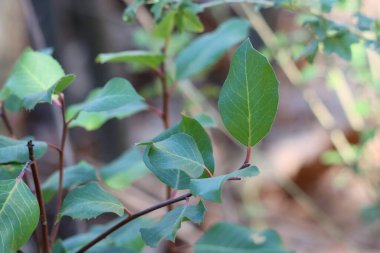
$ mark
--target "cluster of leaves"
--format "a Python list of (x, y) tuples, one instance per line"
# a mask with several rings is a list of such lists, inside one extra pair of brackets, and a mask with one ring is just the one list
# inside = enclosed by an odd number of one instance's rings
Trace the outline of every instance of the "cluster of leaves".
[[(92, 248), (89, 252), (140, 252), (145, 245), (155, 247), (163, 240), (174, 240), (182, 222), (187, 221), (201, 223), (206, 212), (205, 201), (222, 202), (221, 194), (224, 181), (259, 175), (258, 167), (246, 166), (224, 175), (214, 176), (215, 168), (212, 144), (205, 128), (204, 122), (197, 118), (183, 115), (181, 120), (151, 140), (141, 142), (138, 146), (128, 150), (111, 163), (100, 168), (98, 174), (92, 165), (84, 161), (64, 169), (63, 188), (69, 191), (63, 201), (57, 222), (66, 215), (74, 219), (92, 219), (104, 213), (113, 213), (121, 217), (108, 224), (91, 228), (89, 232), (54, 242), (53, 253), (76, 252), (93, 239), (119, 222), (128, 218), (124, 204), (106, 189), (124, 189), (148, 173), (152, 173), (166, 185), (179, 190), (187, 190), (191, 195), (200, 197), (200, 201), (194, 205), (187, 202), (177, 206), (158, 221), (141, 217), (128, 223)], [(232, 46), (242, 43), (233, 56), (229, 72), (219, 96), (218, 106), (223, 124), (230, 134), (243, 145), (250, 148), (258, 143), (270, 130), (277, 111), (278, 99), (278, 82), (271, 66), (265, 57), (253, 48), (249, 40), (244, 40), (248, 35), (249, 23), (242, 19), (230, 19), (219, 26), (216, 30), (200, 35), (194, 39), (174, 57), (174, 71), (162, 73), (173, 85), (177, 81), (191, 78), (210, 69)], [(16, 140), (0, 135), (0, 252), (15, 252), (27, 242), (38, 224), (40, 208), (37, 199), (22, 179), (24, 165), (29, 159), (25, 138)], [(47, 53), (26, 49), (20, 56), (0, 93), (0, 101), (9, 111), (31, 110), (41, 103), (59, 103), (59, 96), (75, 79), (74, 75), (65, 73), (57, 61)], [(68, 127), (81, 127), (90, 131), (100, 128), (104, 123), (113, 118), (122, 119), (149, 109), (148, 104), (127, 79), (117, 77), (110, 80), (101, 88), (92, 90), (84, 102), (69, 106), (66, 111)], [(196, 253), (238, 251), (287, 252), (277, 234), (270, 230), (259, 232), (234, 224), (218, 223), (209, 229), (194, 245)], [(175, 32), (202, 32), (204, 28), (197, 14), (203, 10), (201, 5), (187, 1), (163, 1), (147, 3), (156, 23), (152, 35), (163, 41)], [(307, 47), (304, 55), (312, 62), (320, 46), (328, 53), (335, 53), (345, 59), (351, 59), (351, 45), (362, 39), (345, 26), (336, 23), (322, 16), (315, 15), (303, 23), (314, 33), (315, 37)], [(122, 62), (139, 64), (156, 72), (167, 59), (166, 53), (146, 50), (101, 53), (95, 60), (100, 63)], [(357, 29), (374, 32), (376, 39), (365, 39), (365, 44), (378, 50), (380, 34), (379, 22), (357, 13)], [(59, 173), (55, 171), (42, 185), (44, 203), (52, 200), (58, 191)], [(124, 17), (126, 21), (132, 20), (138, 7), (146, 3), (144, 0), (137, 0), (125, 10)], [(35, 159), (40, 159), (45, 154), (48, 144), (36, 141), (34, 145)], [(336, 1), (319, 1), (321, 12), (330, 12)], [(298, 5), (295, 1), (276, 1), (277, 6), (291, 9)]]

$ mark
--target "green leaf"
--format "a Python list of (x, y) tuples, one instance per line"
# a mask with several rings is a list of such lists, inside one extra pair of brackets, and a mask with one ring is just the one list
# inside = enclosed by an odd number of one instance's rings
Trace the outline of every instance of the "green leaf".
[(124, 153), (113, 162), (105, 166), (100, 169), (100, 174), (105, 184), (109, 187), (115, 189), (121, 189), (129, 187), (131, 184), (148, 173), (149, 171), (145, 165), (142, 158), (142, 153), (136, 148), (132, 148)]
[(372, 30), (371, 29), (371, 28), (374, 23), (374, 19), (371, 18), (360, 13), (357, 13), (355, 16), (357, 19), (356, 27), (357, 26), (359, 30), (364, 31)]
[(177, 79), (185, 79), (197, 74), (216, 63), (230, 47), (238, 43), (248, 36), (249, 24), (246, 20), (240, 19), (231, 19), (221, 24), (219, 28), (213, 32), (202, 35), (190, 43), (184, 50), (180, 52), (176, 60), (177, 70), (177, 74), (176, 72)]
[(136, 50), (134, 51), (127, 51), (112, 53), (103, 53), (98, 55), (96, 59), (96, 61), (100, 63), (115, 62), (126, 62), (139, 63), (143, 65), (147, 66), (151, 68), (155, 68), (159, 66), (163, 61), (164, 59), (164, 55), (160, 53), (154, 53), (146, 51)]
[(351, 52), (351, 45), (358, 42), (358, 40), (356, 36), (349, 31), (347, 29), (346, 31), (338, 32), (332, 36), (328, 36), (323, 42), (324, 48), (324, 52), (328, 54), (336, 53), (337, 55), (346, 60), (351, 60), (352, 53)]
[(223, 85), (220, 95), (218, 105), (224, 125), (233, 137), (234, 137), (242, 144), (248, 146), (252, 146), (259, 142), (270, 130), (277, 111), (278, 101), (278, 82), (274, 71), (267, 59), (253, 48), (249, 40), (246, 40), (237, 50), (234, 55), (232, 61), (227, 78)]
[(208, 128), (216, 128), (217, 126), (217, 124), (212, 116), (205, 113), (199, 113), (201, 114), (197, 114), (194, 118), (196, 120), (203, 126), (201, 127)]
[(129, 4), (127, 8), (125, 8), (123, 15), (123, 20), (126, 22), (130, 22), (135, 18), (137, 9), (144, 4), (145, 0), (134, 0), (132, 4)]
[(317, 40), (312, 40), (305, 48), (301, 53), (301, 55), (297, 58), (300, 58), (305, 57), (308, 62), (311, 63), (313, 62), (318, 51), (318, 47), (319, 43)]
[(13, 179), (11, 180), (0, 180), (0, 252), (8, 253), (15, 252), (19, 249), (26, 243), (37, 226), (39, 219), (39, 208), (37, 200), (25, 183), (19, 179)]
[(185, 205), (174, 208), (173, 210), (166, 214), (158, 224), (150, 228), (144, 228), (140, 229), (143, 240), (151, 247), (156, 247), (160, 241), (164, 239), (169, 240), (174, 242), (177, 232), (181, 226), (181, 222), (185, 220), (189, 220), (195, 223), (200, 224), (203, 219), (205, 211), (205, 207), (201, 201), (197, 206)]
[(203, 160), (202, 156), (193, 138), (189, 135), (182, 133), (178, 133), (180, 134), (175, 134), (166, 139), (162, 141), (153, 143), (150, 150), (149, 154), (148, 154), (150, 162), (153, 166), (159, 170), (171, 170), (176, 169), (184, 172), (194, 179), (202, 175), (206, 167)]
[[(212, 147), (211, 142), (208, 135), (198, 121), (189, 117), (182, 115), (182, 120), (164, 132), (153, 139), (152, 142), (157, 142), (162, 141), (170, 137), (175, 134), (182, 133), (189, 135), (193, 138), (196, 143), (198, 149), (201, 153), (205, 165), (212, 173), (214, 170), (214, 163)], [(144, 153), (144, 161), (146, 165), (161, 181), (175, 189), (188, 189), (191, 177), (184, 172), (180, 170), (176, 169), (167, 169), (164, 171), (157, 168), (151, 164), (148, 154), (150, 153), (151, 147), (148, 146)], [(201, 177), (209, 177), (205, 171)]]
[[(13, 162), (20, 163), (26, 163), (29, 159), (29, 154), (27, 146), (27, 141), (23, 140), (17, 140), (3, 136), (0, 136), (0, 163), (9, 163)], [(35, 159), (40, 159), (45, 153), (47, 148), (47, 144), (43, 142), (38, 141), (34, 141), (34, 151)]]
[(87, 219), (94, 218), (101, 214), (109, 212), (114, 213), (120, 216), (124, 215), (124, 207), (122, 203), (115, 197), (111, 194), (105, 191), (96, 183), (91, 182), (83, 186), (78, 187), (68, 193), (66, 197), (63, 202), (62, 209), (62, 216), (66, 215), (71, 217), (75, 219)]
[[(82, 161), (77, 164), (73, 166), (68, 167), (64, 169), (63, 186), (63, 190), (73, 186), (84, 183), (94, 180), (97, 180), (96, 172), (94, 167), (85, 161)], [(44, 182), (42, 186), (43, 196), (46, 203), (50, 201), (57, 192), (59, 183), (59, 173), (60, 172), (56, 171)]]
[(245, 227), (227, 223), (217, 223), (210, 228), (196, 243), (194, 248), (196, 253), (222, 253), (226, 252), (243, 253), (253, 252), (258, 253), (290, 253), (291, 251), (287, 250), (283, 247), (282, 242), (278, 234), (274, 230), (255, 231)]
[(58, 240), (56, 240), (53, 246), (52, 251), (54, 253), (68, 253), (68, 252), (64, 247), (62, 242), (59, 238)]
[(172, 31), (174, 30), (176, 14), (177, 14), (176, 11), (172, 10), (166, 13), (166, 14), (158, 24), (154, 27), (153, 31), (153, 35), (157, 37), (164, 38), (165, 38), (171, 35)]
[(221, 202), (221, 192), (223, 184), (227, 179), (238, 177), (238, 178), (243, 177), (250, 177), (255, 176), (259, 174), (259, 169), (255, 166), (249, 166), (249, 167), (239, 170), (230, 173), (225, 175), (210, 178), (196, 179), (191, 179), (190, 184), (190, 189), (191, 193), (195, 196), (200, 196), (204, 199), (210, 201), (217, 202)]
[(66, 117), (70, 119), (79, 112), (79, 116), (71, 122), (70, 127), (80, 126), (88, 130), (94, 130), (102, 126), (107, 120), (114, 118), (123, 119), (148, 108), (142, 97), (138, 94), (127, 80), (120, 78), (113, 78), (101, 89), (94, 89), (83, 103), (73, 105), (68, 108)]
[(13, 94), (23, 101), (23, 106), (27, 109), (33, 109), (37, 103), (52, 102), (53, 95), (62, 91), (75, 79), (75, 75), (68, 75), (66, 76), (62, 68), (56, 60), (49, 55), (31, 50), (26, 48), (14, 66), (10, 75), (5, 85), (9, 90)]
[(335, 3), (336, 5), (337, 0), (320, 0), (321, 8), (321, 9), (323, 12), (327, 12), (327, 13), (331, 11), (331, 10)]
[[(109, 120), (115, 118), (119, 119), (119, 120), (133, 115), (148, 108), (146, 103), (142, 101), (135, 101), (137, 102), (130, 103), (126, 105), (116, 109), (110, 110), (106, 112), (87, 112), (81, 111), (79, 115), (75, 120), (71, 122), (70, 127), (82, 127), (89, 131), (95, 130), (101, 127), (105, 123)], [(70, 118), (82, 109), (82, 104), (73, 105), (68, 108), (67, 117)]]
[(102, 89), (100, 92), (89, 101), (86, 102), (81, 110), (88, 112), (98, 112), (107, 111), (123, 107), (124, 106), (129, 103), (143, 100), (143, 98), (138, 94), (130, 83), (130, 82), (125, 79), (121, 78), (112, 78)]
[(14, 179), (17, 178), (17, 177), (21, 171), (24, 165), (22, 164), (8, 164), (6, 165), (0, 165), (0, 180)]
[[(111, 234), (106, 238), (97, 244), (88, 251), (89, 253), (93, 253), (92, 249), (93, 250), (102, 250), (102, 249), (114, 246), (115, 247), (122, 247), (125, 249), (125, 253), (133, 252), (134, 253), (141, 252), (145, 245), (141, 237), (140, 230), (143, 227), (149, 226), (152, 224), (151, 220), (144, 217), (140, 217), (130, 222)], [(63, 241), (63, 244), (66, 250), (70, 253), (76, 252), (83, 246), (108, 229), (112, 226), (119, 222), (119, 221), (125, 217), (121, 217), (114, 220), (106, 224), (98, 225), (92, 227), (88, 232), (76, 235), (68, 238)]]
[(203, 32), (204, 28), (202, 23), (196, 13), (195, 13), (189, 8), (181, 8), (178, 13), (176, 17), (176, 24), (178, 28), (181, 32), (186, 31), (200, 33), (198, 32)]

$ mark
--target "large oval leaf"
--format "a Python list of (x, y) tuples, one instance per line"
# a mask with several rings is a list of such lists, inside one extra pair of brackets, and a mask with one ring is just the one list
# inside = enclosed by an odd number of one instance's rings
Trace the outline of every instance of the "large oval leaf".
[(291, 253), (292, 251), (287, 250), (283, 247), (282, 242), (278, 234), (274, 230), (255, 231), (242, 226), (226, 223), (218, 223), (210, 228), (197, 242), (195, 245), (195, 253), (224, 253), (226, 252), (243, 253), (253, 252), (258, 253)]
[(237, 50), (233, 57), (229, 72), (220, 94), (218, 105), (224, 125), (233, 137), (246, 146), (252, 146), (259, 142), (270, 130), (277, 111), (278, 101), (278, 81), (273, 69), (265, 57), (253, 48), (248, 38)]
[(39, 207), (36, 199), (24, 182), (19, 179), (14, 179), (10, 180), (0, 180), (0, 252), (15, 252), (23, 246), (29, 239), (38, 223), (39, 217)]

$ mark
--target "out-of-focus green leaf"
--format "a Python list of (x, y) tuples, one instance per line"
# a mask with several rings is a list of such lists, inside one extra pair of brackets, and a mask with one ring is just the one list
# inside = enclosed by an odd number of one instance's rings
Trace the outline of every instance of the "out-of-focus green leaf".
[(153, 34), (157, 37), (164, 38), (166, 38), (171, 35), (172, 32), (174, 28), (175, 24), (176, 15), (176, 11), (172, 10), (170, 11), (168, 11), (159, 23), (155, 26), (153, 30)]
[(213, 32), (202, 35), (190, 43), (184, 50), (180, 52), (176, 60), (177, 69), (176, 74), (177, 79), (186, 79), (204, 70), (217, 62), (229, 48), (238, 43), (248, 36), (249, 24), (246, 20), (240, 19), (231, 19), (221, 24), (219, 28)]
[(0, 165), (0, 180), (16, 179), (19, 174), (21, 171), (24, 165), (22, 164), (10, 164), (6, 165)]
[[(64, 169), (63, 186), (63, 190), (73, 186), (95, 180), (97, 180), (96, 172), (94, 167), (85, 161), (82, 161), (77, 164), (73, 166), (68, 167)], [(59, 171), (55, 171), (42, 185), (42, 189), (45, 202), (49, 202), (58, 191), (59, 179)]]
[(174, 208), (173, 210), (166, 214), (158, 224), (150, 228), (144, 228), (140, 229), (142, 237), (146, 244), (152, 247), (156, 247), (160, 241), (164, 239), (169, 240), (174, 242), (177, 232), (181, 225), (181, 221), (188, 220), (198, 224), (202, 222), (205, 211), (205, 207), (201, 201), (197, 206), (185, 205)]
[(37, 226), (39, 219), (39, 208), (37, 200), (25, 183), (20, 179), (13, 179), (11, 180), (0, 180), (0, 252), (8, 253), (15, 252), (19, 249), (26, 243)]
[(253, 48), (248, 38), (237, 50), (233, 57), (229, 72), (221, 91), (218, 104), (223, 123), (231, 135), (244, 145), (249, 147), (254, 145), (260, 141), (271, 129), (277, 111), (278, 101), (278, 81), (272, 67), (265, 57)]
[(312, 63), (313, 62), (318, 51), (318, 47), (319, 43), (317, 40), (312, 40), (305, 48), (301, 53), (301, 55), (297, 58), (306, 58), (306, 60), (310, 63)]
[(201, 127), (208, 128), (216, 128), (217, 126), (216, 122), (215, 121), (213, 117), (205, 113), (199, 113), (201, 114), (197, 114), (194, 118), (196, 120), (203, 126)]
[(357, 22), (356, 25), (359, 30), (366, 31), (371, 30), (372, 25), (374, 24), (374, 20), (371, 18), (360, 13), (358, 13), (354, 16), (357, 18)]
[(229, 179), (233, 178), (250, 177), (255, 176), (259, 174), (259, 169), (255, 166), (250, 166), (241, 170), (237, 170), (228, 174), (220, 176), (209, 178), (195, 179), (191, 179), (190, 184), (190, 190), (192, 194), (196, 196), (201, 196), (205, 200), (216, 202), (221, 202), (221, 195), (222, 187), (223, 183)]
[(129, 4), (127, 8), (126, 7), (123, 13), (123, 19), (125, 22), (129, 22), (133, 21), (133, 20), (136, 16), (136, 12), (138, 8), (144, 4), (145, 0), (134, 0), (132, 4)]
[(157, 67), (163, 62), (164, 58), (163, 54), (159, 53), (154, 53), (146, 51), (136, 50), (132, 51), (127, 51), (111, 53), (103, 53), (98, 55), (96, 59), (96, 61), (100, 63), (117, 62), (127, 62), (138, 63), (147, 66), (151, 68), (155, 68)]
[(78, 113), (79, 113), (78, 117), (70, 123), (70, 127), (80, 126), (88, 130), (94, 130), (102, 126), (107, 120), (114, 118), (122, 119), (148, 108), (142, 97), (136, 92), (129, 82), (121, 78), (113, 78), (101, 89), (93, 90), (88, 97), (83, 103), (73, 105), (68, 108), (66, 117), (69, 119)]
[(210, 228), (195, 244), (195, 253), (220, 253), (224, 252), (245, 253), (249, 252), (262, 253), (290, 253), (293, 252), (285, 249), (279, 236), (274, 230), (255, 231), (242, 226), (226, 223), (217, 223)]
[(142, 158), (143, 158), (142, 153), (137, 148), (133, 148), (128, 150), (119, 157), (116, 160), (100, 169), (100, 174), (105, 184), (109, 187), (115, 189), (121, 189), (125, 188), (129, 186), (134, 182), (148, 173), (149, 171), (145, 165)]
[(181, 32), (186, 31), (200, 33), (198, 32), (203, 32), (204, 28), (202, 23), (199, 18), (197, 14), (193, 12), (190, 8), (181, 8), (176, 16), (176, 24), (178, 28)]
[(27, 109), (33, 109), (37, 103), (42, 103), (46, 102), (51, 103), (54, 95), (63, 91), (75, 79), (75, 75), (65, 75), (65, 74), (62, 68), (56, 60), (50, 56), (40, 52), (36, 52), (30, 49), (26, 49), (22, 54), (15, 64), (9, 77), (5, 85), (9, 91), (23, 101), (23, 106)]
[(346, 60), (351, 60), (351, 45), (358, 42), (358, 40), (356, 36), (348, 31), (342, 31), (344, 32), (339, 32), (334, 35), (330, 36), (327, 37), (323, 42), (324, 48), (324, 52), (328, 54), (336, 53), (339, 56)]
[(321, 8), (321, 10), (324, 12), (328, 12), (326, 13), (330, 12), (334, 5), (335, 4), (337, 3), (337, 0), (320, 0)]
[[(18, 140), (10, 138), (4, 136), (0, 136), (0, 163), (9, 163), (13, 162), (18, 163), (26, 163), (29, 159), (29, 154), (27, 146), (27, 141), (23, 140)], [(36, 159), (40, 159), (45, 153), (48, 145), (44, 142), (34, 141), (34, 154)]]
[(94, 218), (101, 214), (110, 212), (122, 216), (124, 213), (124, 207), (122, 203), (115, 197), (111, 194), (105, 191), (96, 183), (92, 182), (85, 185), (80, 186), (69, 192), (63, 202), (61, 214), (63, 216), (69, 216), (75, 219), (87, 219)]

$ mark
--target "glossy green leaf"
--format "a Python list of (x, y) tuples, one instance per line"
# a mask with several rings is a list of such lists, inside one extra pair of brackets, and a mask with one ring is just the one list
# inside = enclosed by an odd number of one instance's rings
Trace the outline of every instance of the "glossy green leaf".
[(191, 179), (190, 184), (190, 190), (192, 194), (196, 196), (200, 196), (204, 199), (210, 201), (217, 202), (221, 202), (221, 194), (223, 183), (229, 179), (234, 178), (251, 177), (255, 176), (259, 174), (259, 169), (255, 166), (249, 166), (249, 167), (235, 171), (225, 175), (209, 178), (195, 179)]
[(140, 150), (136, 148), (132, 148), (124, 153), (113, 162), (105, 166), (100, 169), (100, 174), (105, 184), (109, 187), (115, 189), (122, 189), (130, 186), (131, 184), (145, 175), (149, 172), (143, 161), (143, 156)]
[[(94, 167), (85, 161), (82, 161), (77, 164), (73, 166), (68, 167), (64, 169), (63, 186), (63, 190), (73, 186), (95, 180), (97, 180), (96, 172)], [(55, 171), (42, 185), (42, 189), (45, 202), (49, 202), (57, 192), (59, 183), (59, 171)]]
[[(205, 165), (212, 173), (214, 170), (214, 163), (212, 147), (211, 142), (208, 135), (198, 121), (187, 116), (183, 115), (181, 121), (162, 133), (151, 141), (156, 142), (162, 141), (166, 139), (175, 134), (182, 133), (189, 135), (193, 138), (196, 143), (198, 149), (201, 153)], [(149, 158), (148, 154), (150, 153), (151, 148), (148, 146), (145, 151), (144, 156), (144, 161), (146, 165), (161, 181), (175, 189), (188, 189), (191, 177), (183, 171), (176, 169), (171, 169), (161, 170), (152, 165)], [(209, 177), (205, 171), (201, 177)]]
[(204, 70), (217, 62), (229, 48), (230, 48), (241, 41), (248, 36), (249, 24), (246, 20), (240, 19), (231, 19), (221, 24), (219, 28), (213, 32), (202, 35), (190, 43), (184, 50), (180, 52), (176, 60), (177, 70), (177, 74), (176, 72), (177, 79), (186, 79)]
[(246, 40), (237, 50), (234, 55), (232, 61), (227, 78), (223, 85), (220, 95), (218, 105), (224, 125), (232, 136), (245, 146), (252, 146), (259, 142), (270, 130), (277, 111), (278, 101), (278, 82), (274, 71), (270, 64), (265, 57), (253, 48), (249, 40)]
[(102, 63), (115, 62), (138, 63), (147, 66), (151, 68), (155, 68), (159, 66), (163, 61), (164, 59), (164, 55), (160, 53), (154, 53), (146, 51), (134, 50), (136, 51), (127, 51), (112, 53), (103, 53), (98, 55), (96, 59), (97, 62)]
[(27, 109), (33, 109), (37, 103), (47, 102), (51, 103), (54, 95), (64, 90), (75, 79), (75, 75), (65, 75), (64, 71), (57, 61), (49, 55), (40, 52), (36, 52), (30, 49), (26, 49), (22, 54), (14, 66), (10, 75), (5, 85), (9, 90), (13, 94), (23, 101), (23, 106)]
[(283, 246), (282, 242), (278, 234), (274, 230), (255, 231), (243, 226), (226, 223), (217, 223), (210, 228), (196, 243), (194, 248), (196, 253), (224, 253), (226, 252), (243, 253), (253, 252), (258, 253), (289, 253), (293, 251), (286, 250)]
[(64, 215), (69, 216), (75, 219), (87, 219), (94, 218), (101, 214), (110, 212), (122, 216), (124, 213), (124, 207), (122, 203), (115, 197), (111, 194), (102, 189), (97, 183), (91, 182), (87, 184), (76, 188), (68, 193), (66, 197), (63, 202), (61, 215), (64, 216)]
[(166, 139), (162, 141), (156, 142), (152, 144), (149, 154), (148, 154), (150, 162), (153, 166), (159, 170), (171, 170), (176, 169), (184, 172), (194, 179), (202, 175), (206, 167), (203, 160), (202, 156), (193, 138), (189, 135), (182, 133), (178, 133), (180, 134), (175, 134)]
[[(27, 140), (18, 140), (10, 138), (4, 136), (0, 136), (0, 163), (9, 163), (13, 162), (20, 163), (26, 163), (29, 159), (29, 154), (27, 146)], [(40, 159), (45, 153), (47, 148), (47, 144), (43, 142), (38, 141), (34, 141), (34, 153), (36, 159)]]
[(39, 219), (39, 208), (37, 200), (25, 183), (19, 179), (14, 179), (10, 180), (0, 180), (0, 252), (8, 253), (15, 252), (23, 246), (29, 239), (32, 233), (37, 226)]
[(156, 37), (165, 38), (171, 35), (172, 32), (174, 28), (175, 24), (176, 15), (176, 11), (172, 10), (168, 12), (167, 12), (160, 22), (154, 27), (153, 32), (153, 33)]
[(189, 220), (195, 223), (200, 224), (204, 218), (205, 208), (202, 202), (198, 202), (200, 203), (196, 206), (187, 205), (179, 206), (175, 208), (164, 216), (159, 223), (154, 226), (150, 228), (144, 228), (140, 229), (143, 240), (151, 247), (156, 247), (161, 240), (169, 240), (174, 242), (177, 232), (181, 226), (181, 222), (185, 220)]

